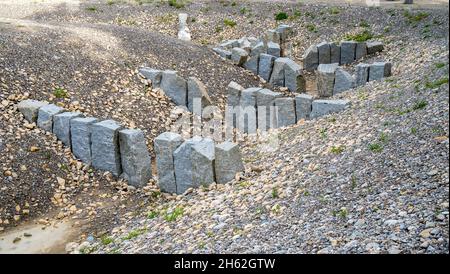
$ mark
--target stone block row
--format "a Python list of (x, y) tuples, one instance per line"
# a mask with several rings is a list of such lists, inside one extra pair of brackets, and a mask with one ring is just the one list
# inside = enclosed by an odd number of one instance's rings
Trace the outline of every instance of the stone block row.
[(307, 119), (316, 118), (331, 113), (343, 110), (350, 105), (349, 101), (343, 100), (314, 100), (311, 95), (303, 94), (298, 94), (294, 97), (286, 97), (281, 93), (258, 87), (244, 88), (235, 82), (230, 82), (227, 89), (227, 107), (226, 111), (227, 123), (245, 133), (256, 133), (258, 129), (262, 131), (265, 131), (271, 128), (275, 128), (284, 127), (295, 124), (302, 119)]
[(369, 54), (373, 54), (377, 52), (381, 52), (384, 48), (383, 43), (378, 41), (368, 42), (343, 41), (339, 44), (334, 42), (329, 43), (327, 42), (322, 42), (316, 45), (311, 45), (305, 52), (303, 56), (303, 65), (305, 69), (311, 71), (317, 69), (320, 64), (331, 64), (336, 63), (341, 65), (353, 63), (356, 60), (358, 60)]
[(317, 79), (318, 95), (321, 97), (330, 97), (338, 93), (363, 85), (369, 81), (379, 80), (385, 77), (389, 77), (391, 74), (391, 70), (392, 66), (390, 62), (376, 62), (372, 64), (367, 64), (361, 63), (356, 66), (356, 75), (353, 76), (338, 65), (338, 63), (326, 64), (319, 64), (317, 71)]
[(145, 78), (151, 82), (153, 88), (160, 88), (176, 105), (188, 107), (189, 111), (194, 112), (194, 99), (198, 98), (201, 103), (200, 109), (213, 104), (208, 94), (205, 85), (200, 80), (195, 77), (190, 77), (186, 80), (178, 75), (177, 71), (171, 70), (164, 70), (164, 71), (146, 67), (139, 68), (139, 73)]
[(288, 25), (279, 25), (276, 29), (268, 30), (263, 38), (258, 39), (253, 37), (245, 37), (238, 40), (229, 40), (224, 42), (212, 50), (224, 59), (229, 59), (235, 64), (243, 67), (258, 75), (266, 81), (276, 86), (288, 87), (291, 92), (305, 92), (305, 80), (302, 67), (289, 58), (291, 49), (289, 38), (292, 36), (292, 28)]
[(66, 146), (70, 148), (75, 157), (97, 169), (111, 172), (114, 176), (121, 176), (128, 181), (130, 185), (138, 187), (146, 185), (152, 176), (151, 171), (151, 159), (146, 145), (144, 133), (138, 129), (125, 129), (117, 122), (113, 120), (108, 120), (100, 121), (96, 118), (92, 117), (86, 117), (80, 112), (70, 112), (56, 105), (30, 99), (22, 101), (18, 105), (19, 110), (30, 123), (36, 123), (38, 127), (46, 131), (51, 132)]
[(234, 179), (236, 174), (244, 170), (241, 153), (238, 144), (227, 141), (216, 145), (213, 140), (209, 138), (203, 138), (198, 136), (185, 140), (178, 134), (170, 132), (165, 132), (158, 136), (154, 141), (154, 145), (156, 156), (156, 163), (158, 176), (158, 180), (161, 191), (171, 193), (183, 194), (188, 188), (196, 188), (202, 186), (207, 186), (214, 182), (222, 184), (226, 183)]

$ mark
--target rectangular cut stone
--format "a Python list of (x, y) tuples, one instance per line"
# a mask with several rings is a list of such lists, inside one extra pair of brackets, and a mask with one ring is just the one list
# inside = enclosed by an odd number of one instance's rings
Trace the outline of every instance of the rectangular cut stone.
[(147, 79), (151, 81), (153, 89), (154, 88), (159, 88), (160, 86), (162, 76), (162, 72), (163, 71), (146, 67), (145, 67), (139, 69), (139, 73), (145, 77)]
[(92, 166), (95, 168), (111, 172), (113, 175), (118, 176), (122, 173), (120, 153), (119, 146), (119, 138), (118, 133), (121, 128), (120, 124), (113, 120), (104, 120), (106, 121), (99, 122), (92, 125), (91, 145), (92, 155)]
[(177, 193), (181, 194), (191, 187), (195, 188), (201, 186), (206, 186), (214, 182), (214, 171), (215, 149), (213, 140), (208, 138), (202, 138), (197, 136), (187, 140), (178, 147), (173, 153), (174, 157), (175, 176), (177, 187)]
[(122, 169), (123, 171), (122, 177), (131, 185), (137, 187), (142, 187), (146, 185), (152, 177), (151, 168), (151, 159), (147, 147), (143, 131), (138, 129), (125, 129), (119, 131), (119, 143)]
[(157, 169), (158, 179), (159, 186), (162, 192), (173, 193), (177, 193), (177, 189), (175, 176), (174, 159), (173, 155), (175, 150), (183, 143), (183, 138), (178, 134), (170, 132), (165, 132), (156, 137), (154, 141), (154, 147), (156, 158), (156, 165)]
[(338, 112), (343, 110), (350, 106), (350, 102), (347, 100), (314, 100), (312, 104), (312, 107), (311, 118), (315, 118), (326, 115), (332, 113)]
[(244, 64), (243, 67), (248, 70), (249, 70), (255, 74), (259, 73), (258, 72), (259, 55), (254, 55), (256, 56), (250, 56)]
[(240, 130), (246, 133), (255, 133), (257, 128), (256, 97), (257, 92), (262, 88), (248, 88), (241, 91), (240, 105), (241, 109), (239, 111), (239, 115), (237, 123), (239, 130)]
[(306, 91), (306, 81), (303, 75), (302, 67), (301, 66), (290, 59), (289, 59), (285, 62), (284, 69), (284, 86), (288, 88), (291, 92), (296, 92), (301, 93)]
[(392, 75), (392, 63), (388, 62), (385, 62), (385, 64), (384, 77), (388, 77)]
[(280, 35), (276, 30), (273, 29), (271, 30), (266, 31), (265, 35), (265, 39), (266, 43), (270, 42), (274, 42), (275, 43), (280, 44), (281, 40)]
[(303, 56), (303, 66), (306, 70), (311, 71), (317, 69), (317, 68), (319, 64), (319, 54), (318, 49), (316, 45), (311, 45), (306, 51), (304, 55)]
[(353, 41), (343, 41), (340, 46), (341, 48), (341, 57), (340, 64), (349, 64), (353, 62), (354, 62), (355, 58), (356, 51), (356, 47), (357, 43)]
[(335, 80), (335, 72), (338, 67), (338, 64), (334, 63), (335, 64), (321, 64), (318, 66), (317, 73), (317, 81), (318, 93), (320, 97), (329, 97), (333, 95), (333, 92)]
[(295, 96), (296, 116), (297, 122), (301, 119), (307, 120), (310, 119), (310, 115), (312, 108), (313, 97), (310, 95), (304, 94), (300, 94)]
[(238, 144), (226, 141), (220, 144), (216, 145), (215, 150), (215, 167), (216, 183), (223, 184), (233, 180), (238, 172), (244, 171), (244, 167), (240, 150)]
[(221, 48), (213, 48), (212, 50), (218, 54), (220, 56), (225, 59), (231, 59), (231, 51), (226, 50)]
[(261, 89), (256, 93), (257, 115), (258, 115), (257, 119), (258, 129), (265, 131), (271, 128), (276, 128), (276, 117), (274, 112), (275, 100), (283, 95), (278, 92), (274, 92), (268, 89)]
[(265, 53), (267, 52), (267, 48), (265, 44), (262, 42), (258, 42), (252, 49), (250, 53), (250, 56), (258, 56), (263, 53)]
[(48, 105), (48, 103), (31, 99), (27, 99), (22, 101), (17, 105), (18, 109), (24, 116), (27, 121), (31, 123), (36, 122), (38, 117), (39, 108), (44, 107), (42, 106)]
[(71, 132), (70, 128), (71, 120), (78, 117), (80, 117), (83, 115), (79, 112), (65, 112), (58, 114), (54, 115), (53, 120), (53, 132), (57, 137), (58, 139), (62, 141), (63, 144), (69, 147), (71, 147)]
[(317, 47), (319, 54), (319, 64), (329, 64), (331, 59), (331, 55), (330, 46), (327, 42), (322, 42), (318, 44)]
[(341, 54), (341, 50), (340, 45), (337, 45), (339, 44), (332, 42), (334, 43), (329, 43), (330, 47), (330, 63), (340, 63)]
[(355, 80), (352, 75), (340, 67), (336, 69), (335, 76), (335, 81), (334, 85), (333, 94), (335, 94), (351, 89), (355, 87)]
[(248, 56), (248, 52), (245, 50), (241, 48), (237, 48), (237, 47), (232, 49), (232, 54), (231, 59), (235, 65), (242, 66), (247, 60)]
[(161, 88), (168, 97), (176, 104), (182, 106), (187, 106), (187, 85), (186, 81), (182, 77), (178, 76), (176, 71), (168, 70), (163, 72), (161, 83)]
[(267, 54), (260, 54), (259, 60), (258, 71), (258, 75), (265, 80), (269, 82), (270, 78), (272, 71), (274, 62), (276, 58), (274, 56)]
[(376, 62), (372, 64), (370, 64), (369, 73), (369, 81), (379, 80), (383, 78), (385, 73), (385, 63), (383, 62)]
[(267, 45), (267, 54), (277, 57), (280, 57), (281, 53), (281, 49), (279, 44), (277, 43), (272, 42), (268, 42)]
[(367, 54), (374, 54), (374, 53), (383, 51), (384, 47), (383, 43), (378, 41), (373, 41), (375, 42), (367, 42)]
[(72, 119), (70, 123), (71, 133), (71, 137), (72, 151), (76, 158), (80, 159), (83, 162), (89, 165), (92, 163), (91, 143), (92, 125), (98, 121), (97, 119), (92, 117), (86, 118), (76, 118)]
[(284, 87), (285, 85), (285, 64), (291, 59), (287, 58), (281, 57), (276, 59), (275, 58), (274, 64), (270, 78), (269, 82), (273, 85), (275, 86), (279, 86)]
[(229, 40), (227, 41), (226, 41), (219, 45), (222, 48), (227, 49), (231, 49), (235, 47), (238, 47), (239, 45), (238, 41), (236, 40)]
[(53, 119), (54, 115), (58, 114), (64, 111), (64, 109), (60, 107), (53, 104), (50, 104), (40, 107), (38, 113), (37, 126), (49, 132), (52, 132), (53, 124)]
[(239, 117), (239, 109), (241, 93), (244, 89), (243, 87), (235, 82), (231, 81), (233, 82), (230, 82), (227, 88), (227, 106), (229, 106), (226, 111), (228, 115), (226, 117), (227, 121), (227, 125), (232, 125), (232, 127), (237, 127), (237, 125)]
[(276, 120), (277, 127), (284, 127), (295, 124), (297, 120), (296, 119), (295, 99), (293, 98), (285, 97), (283, 98), (276, 98), (275, 101), (276, 114), (277, 122)]
[(356, 66), (356, 86), (360, 86), (365, 85), (368, 81), (369, 77), (369, 73), (370, 65), (363, 63), (361, 63)]
[(280, 40), (280, 44), (282, 44), (286, 42), (292, 35), (293, 34), (293, 30), (291, 26), (284, 24), (280, 24), (275, 30), (278, 34), (279, 32)]
[(290, 41), (288, 41), (281, 44), (280, 45), (280, 50), (281, 48), (280, 55), (281, 57), (285, 57), (290, 58), (292, 57), (292, 53), (293, 43)]
[(358, 42), (356, 45), (355, 55), (355, 59), (358, 60), (366, 56), (367, 54), (367, 47), (366, 42)]
[[(206, 89), (205, 85), (198, 79), (194, 77), (189, 77), (188, 82), (187, 80), (188, 92), (188, 108), (190, 111), (200, 115), (203, 109), (204, 108), (212, 104), (212, 101), (209, 96)], [(194, 100), (196, 97), (199, 103), (202, 103), (198, 106), (194, 107)]]
[(250, 36), (252, 37), (249, 37), (247, 38), (250, 43), (252, 47), (252, 48), (257, 44), (262, 41), (262, 39), (254, 37)]
[(233, 81), (231, 81), (228, 86), (227, 89), (227, 105), (234, 106), (236, 106), (240, 104), (240, 99), (241, 93), (244, 89), (242, 86)]

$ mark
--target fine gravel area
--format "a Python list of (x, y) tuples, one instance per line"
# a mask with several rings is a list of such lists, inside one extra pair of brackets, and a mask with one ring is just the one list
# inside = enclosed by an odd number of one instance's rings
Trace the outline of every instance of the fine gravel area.
[[(345, 4), (334, 0), (333, 4), (297, 3), (274, 1), (190, 1), (180, 8), (169, 6), (166, 1), (46, 1), (27, 5), (27, 1), (0, 1), (0, 50), (0, 231), (9, 230), (29, 219), (46, 226), (55, 219), (71, 219), (80, 234), (66, 251), (76, 253), (213, 253), (449, 253), (449, 166), (448, 3), (432, 3), (443, 8), (416, 5), (405, 8), (400, 5), (375, 7)], [(152, 139), (173, 123), (171, 111), (175, 105), (162, 94), (146, 85), (137, 74), (137, 68), (144, 65), (160, 69), (176, 69), (184, 77), (195, 76), (205, 83), (214, 103), (222, 107), (225, 102), (225, 88), (231, 80), (246, 87), (267, 85), (249, 72), (221, 59), (210, 50), (223, 40), (260, 35), (282, 23), (291, 25), (295, 32), (293, 39), (293, 59), (300, 63), (305, 48), (323, 41), (340, 41), (351, 35), (382, 41), (386, 47), (382, 53), (364, 58), (361, 62), (388, 61), (393, 62), (393, 75), (332, 97), (351, 100), (351, 109), (315, 120), (301, 121), (295, 126), (273, 131), (269, 151), (266, 142), (249, 138), (241, 143), (246, 171), (230, 183), (191, 190), (182, 195), (161, 194), (154, 179), (144, 189), (136, 189), (107, 173), (95, 171), (74, 159), (72, 154), (53, 136), (26, 122), (17, 110), (16, 103), (25, 98), (45, 100), (101, 118), (114, 118), (126, 126), (144, 129), (152, 155)], [(192, 43), (176, 40), (179, 12), (188, 12)], [(276, 22), (275, 13), (285, 12), (289, 18)], [(357, 63), (345, 67), (351, 72)]]

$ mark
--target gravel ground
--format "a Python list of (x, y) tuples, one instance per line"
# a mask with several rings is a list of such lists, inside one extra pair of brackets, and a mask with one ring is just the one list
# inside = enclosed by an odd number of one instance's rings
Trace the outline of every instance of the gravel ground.
[[(8, 228), (28, 217), (38, 218), (55, 207), (55, 218), (70, 217), (84, 224), (76, 252), (119, 253), (224, 253), (233, 252), (256, 253), (448, 253), (449, 206), (448, 130), (448, 9), (413, 9), (406, 14), (404, 9), (378, 8), (344, 5), (333, 7), (320, 4), (261, 3), (223, 1), (195, 2), (179, 10), (162, 3), (138, 4), (115, 1), (109, 3), (84, 2), (69, 4), (51, 4), (52, 9), (30, 6), (10, 15), (0, 12), (0, 30), (0, 95), (1, 99), (0, 160), (3, 176), (0, 180), (0, 227)], [(273, 14), (285, 10), (291, 17), (283, 22), (294, 26), (294, 59), (298, 61), (306, 48), (315, 42), (341, 40), (347, 34), (360, 33), (366, 29), (386, 44), (385, 51), (363, 61), (390, 60), (394, 65), (394, 76), (338, 95), (352, 101), (352, 108), (344, 112), (277, 131), (280, 147), (274, 152), (264, 152), (257, 143), (249, 141), (242, 143), (247, 171), (237, 180), (225, 185), (213, 185), (208, 189), (198, 189), (179, 196), (160, 194), (152, 181), (144, 190), (135, 190), (105, 174), (91, 171), (73, 159), (54, 138), (26, 123), (15, 109), (14, 103), (25, 97), (55, 101), (71, 109), (80, 109), (92, 115), (115, 118), (127, 125), (145, 129), (149, 142), (171, 122), (169, 112), (173, 105), (162, 96), (146, 87), (136, 75), (136, 67), (146, 64), (159, 68), (175, 67), (184, 76), (195, 74), (206, 83), (213, 100), (219, 105), (223, 104), (224, 88), (232, 79), (245, 86), (262, 85), (257, 78), (211, 54), (208, 48), (223, 40), (247, 35), (258, 36), (277, 25)], [(181, 43), (175, 39), (177, 28), (176, 15), (182, 9), (190, 14), (193, 43)], [(57, 86), (68, 90), (69, 98), (55, 98), (52, 93)], [(236, 27), (226, 27), (222, 21), (226, 18), (236, 21)], [(34, 209), (26, 214), (17, 214), (17, 206)], [(95, 236), (91, 243), (83, 242), (88, 234)], [(32, 146), (39, 147), (40, 151), (30, 152)], [(34, 185), (44, 186), (35, 190)]]

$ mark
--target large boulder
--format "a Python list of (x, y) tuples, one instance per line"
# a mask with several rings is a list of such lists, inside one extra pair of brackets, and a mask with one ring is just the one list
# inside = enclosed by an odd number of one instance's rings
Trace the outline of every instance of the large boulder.
[(318, 66), (317, 73), (317, 81), (318, 93), (320, 97), (329, 97), (333, 95), (334, 84), (335, 80), (335, 74), (337, 67), (338, 69), (338, 65), (339, 64), (336, 63), (332, 64), (321, 64)]
[[(194, 77), (189, 77), (188, 82), (187, 80), (188, 92), (188, 109), (192, 112), (197, 114), (200, 115), (203, 109), (204, 108), (212, 104), (212, 101), (207, 93), (205, 85), (198, 79)], [(200, 107), (198, 110), (196, 105), (194, 108), (195, 102), (196, 102), (200, 102)]]
[(329, 64), (331, 59), (331, 55), (330, 44), (326, 42), (322, 42), (318, 44), (317, 47), (319, 54), (319, 64)]
[(226, 141), (220, 144), (216, 145), (215, 150), (215, 168), (216, 182), (220, 184), (227, 183), (235, 178), (236, 173), (244, 171), (244, 167), (240, 150), (238, 144)]
[(343, 41), (340, 46), (341, 50), (341, 57), (340, 64), (349, 64), (353, 62), (354, 62), (356, 53), (356, 47), (357, 43), (354, 41)]
[(144, 187), (152, 177), (151, 166), (151, 159), (147, 148), (144, 134), (142, 130), (136, 129), (125, 129), (119, 131), (119, 138), (121, 162), (123, 172), (122, 176), (127, 180), (130, 185), (137, 187)]
[(71, 120), (70, 125), (71, 137), (72, 151), (76, 158), (80, 159), (83, 162), (89, 165), (92, 163), (91, 140), (92, 129), (92, 125), (98, 121), (97, 119), (92, 117), (84, 118), (75, 118)]
[(275, 99), (280, 97), (283, 95), (278, 92), (274, 92), (268, 89), (261, 89), (256, 93), (257, 115), (258, 115), (257, 119), (258, 127), (261, 131), (265, 131), (271, 128), (276, 128), (276, 118), (274, 110), (275, 103)]
[(37, 126), (49, 132), (52, 132), (53, 126), (53, 119), (54, 115), (58, 114), (63, 112), (65, 110), (61, 107), (57, 106), (53, 104), (49, 104), (41, 107), (39, 109), (38, 113)]
[(174, 159), (173, 155), (175, 150), (183, 143), (183, 138), (178, 134), (170, 132), (164, 132), (154, 139), (154, 147), (156, 158), (156, 164), (158, 177), (158, 181), (161, 191), (169, 193), (177, 193), (177, 189), (175, 177)]
[(287, 59), (284, 65), (284, 86), (288, 88), (291, 92), (296, 92), (301, 93), (306, 91), (306, 81), (304, 77), (302, 67), (291, 59)]
[(315, 118), (333, 113), (341, 111), (345, 109), (350, 106), (350, 101), (346, 100), (314, 100), (312, 104), (312, 107), (311, 118)]
[(276, 98), (274, 102), (275, 102), (276, 112), (277, 123), (277, 127), (284, 127), (295, 124), (297, 121), (296, 119), (295, 98), (285, 97), (283, 98)]
[(71, 133), (70, 128), (71, 120), (78, 117), (82, 117), (83, 115), (79, 112), (65, 112), (58, 114), (54, 115), (53, 120), (53, 132), (57, 137), (58, 139), (62, 141), (63, 144), (69, 147), (71, 147)]
[(173, 153), (174, 159), (175, 175), (177, 187), (177, 193), (181, 194), (191, 187), (195, 188), (201, 186), (206, 186), (214, 182), (214, 171), (215, 149), (214, 140), (207, 138), (202, 138), (197, 136), (187, 140), (178, 147)]
[(170, 70), (163, 71), (161, 83), (161, 88), (168, 97), (177, 105), (183, 106), (187, 106), (187, 85), (186, 80), (179, 76), (178, 76), (176, 71)]
[(151, 81), (153, 89), (154, 88), (159, 88), (160, 86), (162, 76), (162, 72), (163, 71), (146, 67), (144, 67), (139, 69), (139, 72), (142, 76)]
[(118, 131), (122, 128), (120, 124), (113, 120), (104, 120), (106, 121), (99, 122), (92, 125), (91, 145), (92, 157), (92, 165), (94, 168), (111, 172), (114, 176), (119, 176), (122, 172), (120, 153), (119, 144), (119, 138)]
[(335, 80), (333, 94), (335, 94), (354, 88), (356, 84), (354, 79), (352, 75), (340, 67), (336, 69), (335, 76)]
[(46, 102), (44, 102), (31, 99), (27, 99), (20, 102), (17, 106), (19, 111), (24, 115), (25, 119), (31, 123), (33, 122), (37, 122), (38, 115), (39, 109), (40, 108), (49, 104)]
[(306, 120), (310, 119), (310, 115), (312, 108), (313, 97), (311, 95), (305, 94), (300, 94), (295, 96), (296, 116), (297, 121), (301, 120), (302, 119)]
[(306, 51), (303, 56), (303, 66), (306, 70), (311, 71), (317, 69), (317, 68), (319, 64), (319, 54), (318, 49), (316, 45), (311, 45)]
[(274, 56), (267, 54), (260, 54), (259, 59), (258, 71), (258, 75), (265, 80), (269, 82), (270, 78), (272, 71), (274, 62), (276, 58)]

